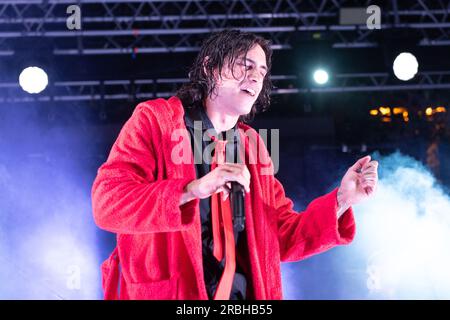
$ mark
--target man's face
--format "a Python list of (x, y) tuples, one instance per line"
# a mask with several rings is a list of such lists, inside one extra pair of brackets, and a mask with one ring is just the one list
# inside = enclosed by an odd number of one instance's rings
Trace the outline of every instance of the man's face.
[(248, 114), (259, 95), (262, 89), (264, 79), (267, 73), (266, 56), (261, 46), (256, 45), (248, 51), (246, 57), (244, 55), (237, 57), (232, 71), (228, 63), (225, 63), (222, 72), (222, 78), (217, 80), (216, 85), (216, 89), (217, 97), (213, 94), (211, 99), (221, 111), (227, 114), (235, 116), (239, 116)]

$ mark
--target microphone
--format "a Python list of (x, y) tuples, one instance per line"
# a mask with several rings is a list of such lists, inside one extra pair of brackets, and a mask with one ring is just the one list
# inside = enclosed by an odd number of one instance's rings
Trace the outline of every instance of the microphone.
[(233, 181), (231, 184), (231, 190), (230, 197), (232, 204), (234, 228), (239, 232), (245, 230), (245, 216), (244, 193), (244, 189), (242, 185), (237, 182)]
[[(236, 231), (240, 232), (245, 229), (245, 215), (244, 192), (244, 187), (236, 181), (232, 181), (231, 184), (230, 200), (232, 208), (233, 218), (233, 226)], [(239, 142), (238, 133), (232, 129), (231, 135), (233, 138), (233, 144), (229, 146), (232, 147), (234, 151), (232, 154), (232, 158), (234, 163), (241, 163), (238, 147)]]

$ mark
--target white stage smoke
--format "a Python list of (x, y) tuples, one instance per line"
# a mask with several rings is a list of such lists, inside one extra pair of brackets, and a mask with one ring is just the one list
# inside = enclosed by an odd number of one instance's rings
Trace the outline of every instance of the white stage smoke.
[(397, 152), (388, 156), (381, 156), (376, 153), (371, 157), (379, 162), (379, 181), (378, 190), (372, 198), (353, 208), (357, 226), (355, 239), (351, 245), (339, 247), (297, 263), (282, 264), (284, 297), (288, 299), (450, 299), (450, 197), (425, 166), (416, 160)]
[(354, 247), (366, 260), (366, 283), (369, 298), (396, 299), (450, 299), (450, 199), (426, 168), (412, 158), (396, 153), (386, 157), (372, 156), (380, 161), (380, 179), (378, 191), (373, 198), (355, 208), (358, 234)]

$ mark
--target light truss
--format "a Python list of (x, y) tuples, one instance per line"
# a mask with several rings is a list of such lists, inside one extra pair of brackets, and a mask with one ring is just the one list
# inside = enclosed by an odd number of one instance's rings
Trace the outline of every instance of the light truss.
[[(318, 32), (331, 41), (336, 48), (372, 47), (378, 45), (378, 38), (382, 32), (391, 33), (395, 31), (414, 30), (418, 37), (417, 45), (450, 45), (450, 0), (435, 0), (431, 1), (417, 0), (389, 1), (389, 5), (382, 8), (382, 23), (381, 30), (368, 30), (365, 25), (339, 25), (339, 9), (347, 7), (367, 7), (372, 1), (328, 0), (290, 0), (258, 1), (254, 0), (190, 1), (92, 0), (2, 0), (0, 4), (0, 55), (10, 55), (14, 53), (18, 44), (25, 38), (42, 38), (51, 43), (54, 54), (69, 55), (100, 54), (117, 54), (198, 51), (200, 41), (210, 32), (232, 27), (262, 34), (272, 40), (274, 49), (291, 49), (299, 35), (304, 37)], [(67, 15), (65, 8), (74, 3), (80, 6), (82, 14), (82, 30), (68, 30), (66, 26)]]
[[(48, 89), (38, 95), (30, 95), (23, 92), (18, 83), (0, 83), (0, 103), (31, 102), (83, 101), (100, 100), (137, 100), (152, 99), (160, 97), (166, 98), (175, 94), (176, 89), (189, 80), (184, 78), (162, 78), (158, 79), (116, 80), (67, 81), (51, 83)], [(316, 93), (335, 93), (389, 91), (410, 90), (435, 90), (450, 89), (450, 71), (442, 72), (421, 72), (411, 81), (404, 83), (394, 79), (389, 73), (382, 73), (337, 74), (331, 79), (333, 84), (329, 86), (318, 87), (311, 84), (309, 87), (298, 87), (298, 77), (293, 75), (279, 75), (271, 76), (275, 87), (272, 91), (272, 95)]]

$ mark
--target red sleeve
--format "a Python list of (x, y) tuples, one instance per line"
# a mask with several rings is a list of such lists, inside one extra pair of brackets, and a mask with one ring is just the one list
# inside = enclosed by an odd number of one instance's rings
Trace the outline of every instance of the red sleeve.
[(355, 223), (352, 208), (349, 209), (337, 220), (337, 199), (336, 197), (337, 189), (312, 201), (303, 212), (299, 213), (293, 210), (293, 204), (291, 200), (285, 196), (283, 187), (278, 180), (274, 178), (275, 197), (277, 206), (278, 222), (278, 234), (280, 249), (281, 261), (286, 262), (297, 261), (325, 251), (337, 245), (349, 244), (353, 240), (355, 233)]
[(156, 153), (150, 139), (155, 139), (152, 135), (151, 125), (156, 126), (156, 121), (144, 105), (138, 105), (130, 119), (126, 122), (112, 148), (108, 159), (99, 169), (92, 188), (92, 199), (94, 219), (97, 225), (101, 228), (111, 232), (129, 234), (178, 231), (187, 228), (193, 220), (196, 205), (199, 200), (194, 200), (180, 207), (179, 203), (184, 187), (191, 179), (177, 179), (155, 180), (156, 162)]

